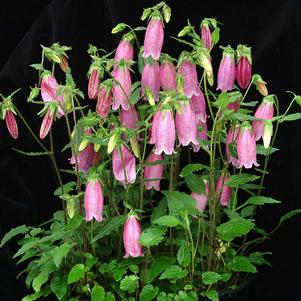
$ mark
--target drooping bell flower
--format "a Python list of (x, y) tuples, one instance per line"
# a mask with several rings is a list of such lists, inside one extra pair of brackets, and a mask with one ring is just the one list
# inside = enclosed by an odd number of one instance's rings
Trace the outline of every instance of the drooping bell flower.
[(7, 109), (5, 113), (5, 120), (7, 128), (11, 136), (15, 139), (19, 138), (18, 137), (18, 127), (15, 116), (14, 115), (12, 110), (8, 109)]
[(238, 167), (239, 166), (239, 162), (237, 158), (230, 154), (229, 145), (231, 144), (237, 146), (237, 142), (239, 131), (238, 127), (233, 130), (232, 126), (231, 126), (228, 131), (226, 139), (226, 148), (227, 162), (232, 164), (234, 167)]
[(217, 84), (217, 90), (221, 90), (222, 92), (229, 91), (233, 90), (233, 87), (235, 79), (235, 53), (231, 46), (227, 46), (224, 50), (223, 53), (223, 57), (220, 63), (218, 71)]
[(228, 180), (229, 180), (229, 176), (225, 173), (218, 178), (218, 179), (216, 183), (216, 187), (215, 190), (216, 196), (219, 202), (222, 206), (228, 206), (231, 199), (232, 189), (226, 185)]
[(42, 75), (41, 88), (41, 96), (44, 102), (51, 102), (55, 101), (58, 105), (58, 109), (56, 115), (59, 118), (64, 115), (64, 111), (63, 109), (65, 105), (65, 103), (64, 98), (62, 94), (59, 94), (59, 86), (56, 80), (49, 71), (44, 71)]
[(130, 108), (130, 104), (129, 100), (131, 93), (132, 84), (130, 72), (129, 67), (125, 64), (119, 64), (116, 68), (114, 72), (114, 79), (116, 82), (113, 88), (113, 103), (112, 108), (113, 110), (117, 110), (120, 106), (125, 110), (129, 110)]
[(210, 50), (212, 46), (212, 36), (208, 21), (206, 19), (202, 21), (201, 26), (201, 36), (203, 43), (204, 47)]
[(152, 93), (153, 96), (155, 101), (158, 101), (158, 95), (160, 88), (160, 68), (158, 62), (155, 61), (151, 63), (146, 63), (144, 67), (142, 72), (141, 83), (141, 96), (146, 96), (145, 89), (146, 87), (149, 88)]
[(104, 119), (107, 117), (110, 111), (112, 100), (111, 87), (101, 84), (100, 87), (98, 94), (97, 100), (96, 111), (98, 115)]
[(197, 139), (198, 143), (197, 145), (193, 145), (193, 152), (197, 152), (199, 151), (201, 147), (200, 140), (202, 141), (206, 141), (208, 140), (207, 131), (208, 131), (207, 126), (207, 122), (203, 122), (199, 120), (197, 123)]
[(152, 125), (152, 135), (150, 143), (155, 144), (155, 154), (159, 155), (163, 152), (168, 155), (174, 154), (174, 146), (176, 138), (175, 124), (173, 116), (172, 111), (168, 110), (164, 110), (156, 112)]
[(50, 109), (49, 108), (44, 116), (40, 129), (40, 135), (39, 133), (40, 139), (44, 139), (46, 137), (50, 130), (52, 126), (54, 118), (54, 111)]
[(89, 179), (86, 186), (84, 200), (85, 213), (85, 217), (86, 221), (90, 221), (94, 218), (98, 221), (102, 221), (103, 219), (103, 207), (104, 199), (102, 189), (98, 179)]
[(123, 145), (122, 144), (120, 148), (118, 148), (118, 147), (114, 149), (112, 156), (113, 173), (116, 180), (124, 184), (125, 185), (130, 184), (135, 182), (136, 178), (136, 164), (134, 155)]
[(191, 101), (192, 107), (195, 113), (197, 121), (198, 122), (206, 123), (207, 117), (206, 102), (203, 94), (200, 88), (198, 87), (197, 91), (198, 95), (194, 95), (192, 96)]
[(147, 26), (147, 27), (144, 40), (144, 52), (142, 56), (146, 58), (150, 56), (155, 60), (159, 60), (163, 44), (164, 38), (164, 31), (162, 22), (159, 16), (152, 16)]
[(256, 156), (256, 143), (255, 138), (252, 132), (252, 130), (249, 124), (245, 123), (246, 124), (242, 124), (241, 128), (240, 128), (237, 140), (237, 152), (239, 165), (238, 168), (240, 168), (243, 166), (248, 169), (248, 168), (252, 168), (253, 163), (256, 167), (260, 165), (257, 163)]
[(131, 32), (129, 33), (124, 35), (120, 41), (116, 50), (115, 54), (114, 61), (117, 62), (122, 59), (126, 61), (133, 60), (134, 56), (134, 51), (133, 44), (134, 36)]
[(179, 142), (179, 145), (187, 146), (190, 143), (194, 143), (192, 144), (196, 145), (198, 144), (197, 137), (197, 125), (196, 116), (192, 108), (191, 104), (189, 102), (185, 103), (182, 103), (181, 106), (180, 111), (176, 113), (175, 123), (176, 127), (177, 134)]
[(121, 111), (120, 118), (120, 123), (125, 126), (125, 128), (129, 129), (133, 129), (137, 128), (139, 120), (137, 111), (136, 110), (134, 106), (131, 106), (129, 110), (126, 111), (122, 109)]
[(130, 214), (127, 219), (124, 225), (123, 234), (123, 241), (125, 252), (124, 258), (128, 258), (129, 256), (134, 257), (136, 257), (143, 256), (141, 243), (140, 245), (139, 240), (141, 233), (141, 228), (139, 223), (135, 215), (131, 214)]
[(265, 97), (266, 96), (268, 96), (268, 91), (266, 86), (266, 82), (264, 81), (263, 80), (261, 76), (257, 74), (254, 74), (253, 77), (253, 82), (256, 87), (256, 88), (261, 94), (262, 95)]
[(269, 97), (264, 97), (261, 103), (257, 109), (254, 116), (257, 118), (264, 119), (262, 120), (254, 120), (252, 123), (253, 133), (256, 141), (257, 141), (263, 136), (264, 132), (264, 120), (270, 120), (272, 119), (274, 115), (274, 111), (273, 98), (272, 96), (267, 96)]
[(100, 77), (99, 70), (97, 67), (95, 67), (90, 70), (88, 86), (88, 97), (91, 99), (96, 99), (98, 94), (98, 90), (100, 81)]
[(191, 195), (196, 201), (196, 207), (200, 212), (204, 212), (205, 209), (207, 205), (208, 201), (209, 192), (209, 188), (208, 181), (206, 180), (204, 180), (205, 189), (205, 193), (202, 193), (192, 192)]
[(190, 98), (194, 95), (198, 95), (198, 78), (197, 73), (196, 66), (192, 61), (188, 59), (183, 59), (178, 68), (178, 72), (183, 76), (184, 80), (184, 94), (189, 98)]
[(176, 90), (176, 70), (174, 65), (171, 60), (172, 59), (165, 58), (162, 62), (160, 68), (160, 82), (163, 90), (166, 91), (172, 90)]
[(250, 82), (251, 78), (251, 69), (252, 61), (251, 52), (251, 48), (243, 45), (239, 45), (237, 48), (237, 62), (236, 75), (237, 81), (239, 85), (242, 89), (246, 89), (248, 86)]
[[(162, 178), (163, 174), (163, 164), (159, 163), (155, 165), (146, 165), (144, 171), (144, 185), (146, 190), (151, 190), (149, 189), (153, 188), (157, 191), (161, 190), (160, 189), (160, 179)], [(152, 151), (148, 157), (146, 161), (146, 163), (154, 163), (154, 162), (163, 160), (162, 155), (158, 155), (156, 154)]]

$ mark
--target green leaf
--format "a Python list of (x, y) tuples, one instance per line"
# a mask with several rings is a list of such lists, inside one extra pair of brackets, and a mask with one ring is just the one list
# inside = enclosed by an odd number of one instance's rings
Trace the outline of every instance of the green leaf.
[(155, 208), (152, 213), (151, 216), (151, 221), (153, 224), (153, 221), (162, 216), (166, 214), (167, 210), (167, 199), (164, 197)]
[(81, 223), (82, 225), (83, 217), (81, 215), (77, 215), (75, 216), (71, 219), (69, 220), (67, 225), (66, 226), (66, 231), (72, 231), (80, 227)]
[(10, 231), (5, 234), (1, 241), (0, 246), (1, 247), (2, 247), (11, 239), (17, 235), (22, 234), (24, 234), (29, 231), (33, 227), (29, 227), (25, 225), (20, 225), (22, 226), (19, 226), (10, 230)]
[(254, 252), (249, 255), (249, 260), (252, 264), (259, 265), (266, 265), (271, 266), (270, 262), (267, 261), (264, 257), (264, 255), (269, 255), (273, 253), (269, 252), (264, 252), (266, 253), (258, 252)]
[(268, 156), (267, 155), (269, 154), (270, 155), (280, 150), (278, 148), (270, 147), (266, 149), (262, 144), (257, 144), (256, 150), (257, 154), (262, 155)]
[(136, 88), (138, 89), (135, 89), (132, 93), (130, 97), (130, 100), (133, 105), (137, 103), (139, 101), (141, 93), (141, 89), (140, 88)]
[(244, 218), (251, 216), (252, 216), (255, 207), (251, 205), (249, 206), (247, 206), (243, 208), (240, 212), (240, 216)]
[(105, 297), (105, 291), (103, 287), (98, 285), (99, 284), (95, 284), (91, 292), (91, 301), (103, 301)]
[(186, 267), (190, 264), (191, 258), (190, 249), (188, 244), (183, 242), (179, 249), (177, 253), (177, 257), (178, 263), (184, 267)]
[(220, 30), (219, 28), (215, 28), (213, 32), (212, 33), (212, 41), (215, 46), (218, 42), (220, 37)]
[(150, 301), (154, 299), (157, 295), (159, 291), (159, 288), (157, 287), (153, 287), (153, 285), (149, 284), (148, 284), (144, 286), (140, 294), (140, 301)]
[(241, 122), (247, 121), (251, 121), (255, 119), (253, 116), (243, 113), (240, 112), (236, 112), (231, 114), (231, 119), (240, 121)]
[(182, 268), (180, 266), (176, 265), (172, 265), (166, 269), (161, 275), (159, 279), (163, 280), (164, 279), (173, 279), (175, 278), (180, 279), (184, 277), (187, 273), (187, 270), (182, 270)]
[(246, 203), (250, 205), (259, 205), (270, 204), (274, 204), (281, 203), (281, 201), (276, 200), (270, 197), (260, 196), (254, 196), (250, 198), (249, 198)]
[(222, 279), (222, 276), (219, 274), (215, 272), (211, 271), (207, 271), (207, 272), (202, 273), (202, 280), (205, 285), (211, 285), (216, 283)]
[(38, 71), (43, 71), (44, 69), (43, 65), (41, 64), (31, 64), (30, 67), (31, 67)]
[(68, 284), (70, 284), (76, 282), (84, 277), (85, 269), (85, 268), (84, 264), (80, 263), (72, 267), (72, 268), (69, 273), (68, 278)]
[(156, 259), (155, 260), (150, 267), (147, 277), (147, 283), (149, 283), (153, 281), (158, 275), (169, 267), (174, 263), (174, 258), (167, 257), (163, 256)]
[(152, 227), (145, 229), (142, 233), (139, 239), (141, 245), (149, 248), (149, 247), (157, 245), (162, 241), (167, 230), (167, 228), (163, 227), (156, 226), (152, 226)]
[(126, 221), (126, 216), (122, 215), (120, 216), (115, 216), (107, 220), (105, 224), (101, 227), (100, 228), (97, 234), (96, 234), (91, 242), (93, 243), (100, 239), (101, 238), (108, 235), (113, 231), (117, 230), (122, 224), (123, 226), (125, 219)]
[(301, 214), (301, 209), (296, 209), (294, 210), (293, 210), (287, 213), (283, 216), (280, 219), (278, 224), (279, 226), (284, 222), (287, 220), (288, 220), (297, 214)]
[(105, 297), (104, 301), (115, 301), (115, 297), (113, 293), (111, 292), (107, 292), (105, 296)]
[(250, 182), (254, 181), (260, 178), (260, 176), (244, 173), (239, 173), (241, 174), (232, 175), (229, 179), (226, 184), (229, 187), (236, 187), (244, 184)]
[(189, 174), (189, 175), (185, 177), (185, 181), (188, 187), (192, 192), (203, 193), (205, 192), (205, 187), (204, 183), (203, 178), (202, 176), (194, 174)]
[(236, 256), (238, 257), (234, 257), (231, 266), (232, 270), (236, 272), (243, 272), (256, 273), (257, 271), (256, 267), (251, 263), (248, 257), (242, 256)]
[(69, 182), (63, 185), (63, 193), (62, 191), (61, 187), (57, 188), (54, 192), (54, 196), (59, 196), (63, 194), (64, 193), (65, 194), (66, 194), (72, 191), (75, 186), (76, 186), (76, 182), (72, 181), (70, 182)]
[(294, 114), (290, 114), (286, 115), (283, 119), (281, 117), (280, 121), (281, 119), (281, 122), (288, 121), (293, 121), (301, 119), (301, 113), (292, 113)]
[(142, 26), (137, 26), (139, 27), (135, 27), (134, 30), (135, 31), (142, 31), (146, 30), (146, 27)]
[(67, 280), (67, 276), (65, 276), (62, 278), (55, 276), (51, 281), (51, 282), (50, 286), (52, 291), (56, 296), (58, 300), (62, 300), (65, 295), (66, 295), (68, 286)]
[(202, 164), (197, 163), (195, 164), (189, 164), (184, 167), (180, 173), (181, 178), (182, 177), (185, 177), (194, 172), (197, 171), (204, 170), (202, 169), (207, 168), (207, 166)]
[(165, 215), (161, 217), (160, 217), (153, 221), (154, 224), (157, 224), (161, 226), (174, 227), (178, 225), (179, 223), (179, 222), (176, 217), (169, 215)]
[(49, 152), (25, 152), (18, 149), (13, 148), (13, 150), (23, 155), (30, 156), (49, 156), (53, 153)]
[(139, 281), (139, 277), (138, 277), (134, 275), (129, 275), (131, 276), (126, 276), (121, 280), (120, 285), (120, 289), (126, 291), (133, 292), (138, 288), (139, 284), (138, 279)]
[(216, 290), (212, 289), (209, 289), (211, 290), (205, 292), (204, 295), (205, 296), (209, 299), (213, 301), (219, 301), (219, 298), (218, 293)]
[(42, 285), (47, 282), (49, 275), (50, 274), (46, 271), (42, 271), (37, 277), (33, 279), (32, 285), (32, 289), (33, 288), (35, 292), (40, 292), (41, 288)]
[(217, 231), (220, 235), (222, 239), (226, 241), (230, 241), (237, 237), (239, 237), (248, 233), (255, 225), (254, 223), (249, 220), (244, 218), (238, 217), (239, 218), (234, 218), (227, 222), (222, 224), (217, 227)]
[(70, 251), (74, 245), (74, 244), (65, 243), (60, 246), (55, 248), (54, 257), (53, 255), (53, 260), (57, 268), (58, 267), (59, 267), (63, 259), (64, 258), (65, 258)]

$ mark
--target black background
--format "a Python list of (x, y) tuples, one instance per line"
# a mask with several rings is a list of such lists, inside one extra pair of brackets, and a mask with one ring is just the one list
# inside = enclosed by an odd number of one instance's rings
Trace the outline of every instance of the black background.
[[(122, 21), (133, 26), (142, 25), (140, 19), (142, 8), (153, 5), (155, 1), (117, 1), (113, 0), (101, 1), (77, 1), (73, 0), (49, 1), (32, 0), (24, 1), (1, 1), (0, 20), (0, 93), (6, 94), (19, 87), (23, 89), (14, 102), (23, 112), (37, 133), (41, 120), (36, 115), (39, 108), (27, 105), (25, 96), (37, 80), (36, 72), (27, 65), (39, 62), (41, 51), (40, 44), (48, 46), (55, 42), (72, 46), (73, 50), (70, 54), (70, 63), (75, 80), (86, 95), (86, 75), (89, 65), (89, 57), (86, 51), (89, 43), (110, 51), (117, 47), (119, 35), (113, 36), (109, 33), (114, 25)], [(289, 90), (301, 95), (300, 87), (301, 79), (301, 2), (292, 0), (284, 1), (194, 1), (166, 1), (172, 7), (172, 19), (166, 26), (163, 52), (168, 52), (173, 56), (178, 56), (184, 47), (167, 37), (175, 36), (186, 23), (187, 17), (197, 27), (203, 17), (216, 17), (222, 24), (220, 45), (231, 44), (234, 49), (240, 43), (252, 46), (253, 60), (253, 72), (261, 74), (268, 84), (269, 93), (278, 95), (282, 110), (288, 105), (290, 97), (285, 91)], [(0, 220), (0, 237), (12, 227), (23, 223), (38, 224), (52, 215), (52, 212), (60, 207), (59, 201), (51, 196), (57, 185), (49, 160), (45, 158), (27, 159), (12, 151), (12, 147), (28, 151), (40, 151), (18, 118), (20, 130), (20, 138), (16, 141), (12, 141), (7, 132), (4, 121), (0, 126), (0, 197), (1, 201)], [(301, 268), (301, 221), (299, 216), (287, 223), (268, 241), (260, 248), (274, 253), (270, 258), (273, 268), (261, 268), (251, 287), (250, 300), (295, 300), (301, 292), (300, 272)], [(279, 218), (287, 211), (301, 207), (300, 193), (301, 139), (301, 121), (282, 125), (275, 145), (282, 150), (273, 156), (270, 166), (270, 173), (266, 178), (266, 194), (283, 201), (281, 205), (275, 205), (261, 209), (257, 216), (257, 223), (269, 230), (275, 226)], [(0, 300), (20, 300), (26, 293), (23, 283), (24, 279), (14, 280), (20, 271), (11, 258), (16, 246), (12, 244), (0, 251)], [(58, 133), (56, 140), (57, 150), (61, 149), (67, 137), (62, 125), (57, 122)], [(212, 54), (216, 71), (221, 55), (221, 49), (215, 49)], [(61, 168), (68, 167), (67, 154), (59, 154), (59, 163)], [(261, 100), (258, 93), (251, 93), (248, 100)]]

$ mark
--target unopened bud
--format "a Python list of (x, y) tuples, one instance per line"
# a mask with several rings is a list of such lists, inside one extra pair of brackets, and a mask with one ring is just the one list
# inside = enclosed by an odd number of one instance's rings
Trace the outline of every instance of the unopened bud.
[(186, 26), (178, 33), (178, 37), (182, 37), (188, 34), (189, 32), (190, 34), (191, 28), (190, 26)]
[(39, 94), (39, 88), (37, 87), (33, 87), (35, 88), (31, 88), (31, 90), (30, 94), (28, 98), (29, 101), (30, 99), (30, 101), (35, 99)]
[(115, 133), (110, 137), (107, 149), (107, 153), (109, 154), (112, 153), (112, 152), (114, 149), (116, 145), (118, 139), (118, 135), (119, 134)]
[(139, 146), (139, 145), (137, 137), (132, 137), (131, 139), (130, 137), (130, 142), (133, 153), (135, 156), (135, 157), (139, 158), (140, 151)]
[(148, 101), (151, 106), (155, 105), (155, 100), (152, 92), (150, 88), (149, 87), (145, 87), (144, 90), (144, 92)]
[(254, 74), (253, 77), (253, 82), (256, 87), (256, 88), (263, 96), (267, 96), (268, 95), (268, 91), (266, 86), (266, 82), (264, 82), (260, 75), (256, 74)]
[(75, 216), (77, 209), (75, 200), (73, 198), (69, 198), (67, 202), (67, 205), (66, 205), (68, 217), (72, 219)]
[(271, 121), (270, 120), (266, 120), (264, 123), (263, 141), (264, 147), (265, 149), (269, 148), (271, 140), (271, 138), (273, 134), (273, 125)]
[(170, 21), (171, 15), (171, 10), (169, 6), (165, 5), (164, 4), (163, 10), (163, 14), (165, 22), (168, 23)]
[(142, 22), (143, 21), (147, 19), (151, 12), (151, 9), (148, 8), (143, 10), (143, 15), (141, 17)]
[(126, 24), (124, 23), (120, 23), (118, 24), (112, 29), (111, 33), (114, 34), (115, 34), (124, 30), (126, 26)]
[(82, 151), (88, 146), (89, 142), (85, 137), (81, 142), (79, 146), (79, 147), (78, 151), (81, 152)]

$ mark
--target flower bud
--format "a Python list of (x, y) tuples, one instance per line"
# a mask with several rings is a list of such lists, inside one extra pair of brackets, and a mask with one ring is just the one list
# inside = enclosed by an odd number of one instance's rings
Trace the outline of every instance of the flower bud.
[(246, 89), (248, 86), (250, 82), (251, 78), (251, 66), (252, 62), (251, 53), (251, 48), (243, 45), (239, 45), (237, 48), (237, 64), (236, 75), (237, 81), (239, 85), (242, 89)]
[(100, 81), (99, 71), (98, 68), (93, 68), (89, 76), (88, 91), (88, 97), (91, 99), (96, 99), (98, 94), (98, 89)]
[(136, 137), (131, 137), (130, 140), (131, 150), (132, 148), (133, 153), (137, 159), (138, 157), (139, 159), (140, 152), (139, 143), (137, 137), (135, 136)]
[(201, 36), (203, 43), (204, 47), (210, 50), (212, 46), (212, 37), (211, 30), (210, 30), (208, 22), (202, 22), (201, 27)]
[(28, 98), (28, 100), (32, 101), (33, 100), (39, 95), (39, 91), (40, 91), (38, 87), (33, 87), (35, 88), (31, 88), (31, 90), (30, 94)]
[(171, 16), (171, 11), (170, 7), (165, 4), (163, 7), (163, 13), (164, 19), (166, 23), (169, 23)]
[(269, 148), (271, 140), (271, 138), (273, 134), (273, 125), (271, 121), (267, 120), (264, 123), (263, 141), (263, 144), (265, 149)]
[(107, 117), (110, 111), (112, 100), (111, 89), (112, 88), (102, 84), (101, 83), (100, 88), (98, 94), (97, 100), (96, 111), (99, 116), (104, 119)]
[(143, 256), (141, 243), (140, 245), (139, 240), (141, 233), (141, 228), (139, 223), (137, 219), (133, 214), (129, 215), (124, 225), (123, 236), (123, 242), (125, 250), (125, 253), (124, 258), (128, 258), (129, 256), (134, 257), (136, 257)]
[(76, 212), (76, 203), (74, 199), (75, 198), (71, 198), (67, 200), (66, 206), (68, 217), (72, 219), (75, 216)]
[(84, 203), (85, 211), (86, 216), (85, 217), (86, 221), (90, 221), (94, 218), (98, 221), (102, 221), (103, 219), (103, 207), (104, 199), (102, 189), (100, 184), (98, 180), (96, 179), (89, 179), (87, 182), (84, 199)]
[(148, 87), (151, 91), (155, 101), (158, 101), (159, 96), (158, 95), (160, 88), (160, 68), (158, 62), (153, 62), (152, 64), (146, 63), (143, 69), (141, 80), (141, 96), (145, 96), (145, 87)]
[(257, 74), (254, 74), (253, 77), (253, 82), (255, 85), (257, 90), (264, 96), (268, 96), (268, 91), (266, 86), (266, 82), (264, 82), (261, 76)]
[(217, 88), (223, 92), (229, 91), (233, 90), (233, 87), (235, 79), (235, 69), (234, 50), (229, 46), (228, 46), (224, 49), (223, 53), (223, 57), (218, 69)]
[(112, 152), (115, 148), (117, 141), (119, 137), (120, 136), (116, 133), (114, 133), (110, 138), (108, 143), (107, 152), (108, 154), (112, 153)]
[(5, 115), (5, 120), (7, 128), (11, 136), (15, 139), (19, 138), (18, 137), (18, 127), (15, 116), (14, 116), (13, 112), (9, 109), (7, 109)]
[(216, 183), (216, 187), (215, 191), (217, 199), (222, 206), (228, 206), (231, 199), (231, 197), (232, 191), (230, 187), (226, 186), (227, 182), (229, 178), (227, 174), (225, 173), (219, 177)]
[(67, 57), (65, 55), (61, 55), (60, 58), (60, 62), (59, 64), (62, 70), (62, 71), (66, 73), (69, 67)]
[(49, 108), (46, 113), (43, 119), (40, 130), (40, 139), (44, 139), (46, 137), (50, 130), (53, 122), (54, 116), (53, 110), (50, 109), (52, 108)]
[[(146, 190), (150, 190), (152, 187), (157, 191), (161, 190), (160, 189), (160, 179), (162, 178), (163, 174), (163, 166), (161, 163), (154, 165), (146, 165), (145, 169), (144, 170), (144, 180), (145, 178), (144, 185)], [(148, 163), (154, 163), (154, 162), (163, 160), (162, 155), (158, 155), (153, 152), (151, 152), (146, 161)]]

